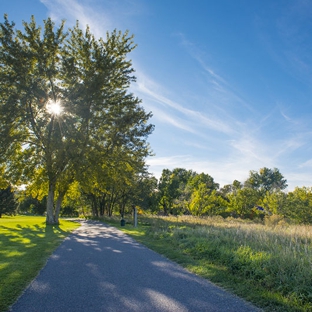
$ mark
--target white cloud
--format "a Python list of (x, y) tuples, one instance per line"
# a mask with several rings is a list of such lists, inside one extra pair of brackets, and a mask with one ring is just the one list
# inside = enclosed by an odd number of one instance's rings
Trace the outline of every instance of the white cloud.
[(154, 106), (155, 107), (150, 107), (151, 111), (153, 112), (153, 116), (155, 116), (157, 120), (161, 122), (165, 122), (176, 128), (181, 129), (187, 132), (199, 135), (194, 129), (194, 128), (189, 125), (187, 125), (186, 121), (176, 116), (173, 116), (164, 110), (162, 110)]
[(299, 165), (299, 168), (312, 168), (312, 159), (310, 159), (308, 160), (303, 163)]
[[(280, 112), (276, 115), (274, 110), (269, 114), (260, 107), (258, 112), (244, 97), (244, 92), (240, 92), (233, 82), (216, 65), (206, 51), (201, 51), (197, 45), (186, 39), (183, 34), (179, 34), (180, 41), (192, 60), (197, 62), (201, 76), (199, 83), (203, 88), (199, 93), (185, 99), (183, 95), (171, 92), (170, 85), (165, 87), (153, 79), (152, 66), (140, 68), (140, 59), (136, 60), (137, 83), (132, 86), (133, 93), (143, 99), (143, 107), (153, 112), (156, 128), (163, 126), (165, 122), (172, 138), (176, 137), (180, 144), (183, 152), (174, 150), (169, 145), (166, 153), (170, 156), (164, 157), (156, 156), (147, 160), (151, 170), (158, 178), (164, 168), (172, 169), (180, 167), (210, 174), (221, 186), (232, 182), (236, 179), (242, 182), (247, 178), (250, 170), (257, 170), (263, 167), (279, 167), (283, 165), (287, 172), (282, 172), (288, 180), (292, 180), (292, 184), (306, 182), (310, 184), (309, 172), (294, 172), (297, 168), (289, 168), (286, 161), (291, 153), (302, 150), (311, 140), (312, 134), (307, 131), (308, 127), (292, 117), (290, 113)], [(67, 26), (71, 26), (79, 19), (81, 26), (89, 25), (92, 33), (97, 37), (105, 36), (107, 30), (130, 28), (133, 32), (132, 25), (141, 26), (133, 17), (145, 13), (146, 8), (141, 0), (131, 1), (124, 0), (116, 1), (88, 0), (39, 0), (49, 9), (49, 15), (57, 22), (67, 17)], [(285, 59), (293, 57), (279, 51), (275, 51), (274, 55), (278, 60), (282, 54), (281, 65), (286, 64)], [(270, 137), (274, 134), (274, 128), (269, 128), (278, 121), (280, 126), (278, 139)], [(298, 168), (309, 170), (312, 166), (312, 160), (306, 160)], [(164, 145), (169, 144), (165, 137), (157, 137), (157, 143)], [(291, 59), (291, 64), (298, 64), (302, 59)], [(303, 66), (299, 70), (304, 71), (309, 70)], [(184, 133), (189, 135), (187, 139), (183, 138)], [(284, 23), (281, 27), (286, 27), (288, 23)], [(175, 82), (180, 83), (177, 76)], [(195, 104), (190, 107), (189, 103)]]
[[(138, 83), (134, 87), (136, 92), (141, 94), (141, 96), (147, 99), (147, 103), (149, 99), (150, 100), (162, 105), (165, 109), (169, 107), (173, 109), (177, 112), (182, 113), (186, 119), (197, 125), (196, 129), (200, 125), (213, 130), (217, 132), (221, 132), (227, 134), (233, 133), (233, 129), (230, 127), (230, 123), (218, 118), (209, 118), (202, 112), (186, 108), (182, 105), (174, 101), (163, 95), (165, 93), (169, 93), (162, 88), (155, 82), (148, 78), (141, 71), (138, 75)], [(170, 121), (173, 121), (172, 117)]]
[[(112, 23), (108, 13), (106, 15), (104, 11), (99, 12), (94, 8), (89, 5), (85, 1), (71, 0), (39, 0), (49, 9), (49, 15), (53, 20), (60, 21), (66, 17), (67, 26), (72, 26), (79, 20), (80, 25), (84, 27), (88, 24), (92, 32), (96, 37), (104, 37), (107, 30), (112, 28)], [(98, 22), (102, 20), (102, 24)]]
[(179, 32), (179, 36), (181, 40), (182, 45), (184, 46), (191, 57), (196, 60), (203, 70), (208, 74), (210, 87), (218, 93), (217, 97), (225, 106), (225, 102), (233, 103), (237, 103), (245, 108), (251, 112), (255, 113), (254, 108), (242, 98), (231, 84), (224, 78), (213, 69), (212, 66), (207, 65), (203, 58), (204, 53), (193, 43), (186, 39), (185, 35)]
[(292, 191), (296, 188), (294, 187), (301, 187), (305, 186), (307, 187), (311, 186), (312, 180), (311, 178), (312, 174), (312, 170), (307, 171), (303, 172), (298, 172), (296, 169), (295, 171), (291, 169), (290, 168), (289, 172), (285, 172), (285, 174), (284, 175), (288, 182), (288, 186), (287, 191)]
[(98, 38), (106, 38), (106, 31), (110, 31), (117, 29), (124, 31), (129, 28), (129, 25), (133, 26), (136, 22), (132, 22), (134, 16), (139, 16), (145, 12), (146, 8), (143, 2), (139, 0), (135, 1), (121, 0), (117, 1), (87, 0), (39, 0), (48, 8), (49, 12), (48, 14), (53, 20), (60, 21), (66, 18), (67, 26), (72, 26), (79, 20), (80, 25), (84, 27), (88, 24), (92, 33)]

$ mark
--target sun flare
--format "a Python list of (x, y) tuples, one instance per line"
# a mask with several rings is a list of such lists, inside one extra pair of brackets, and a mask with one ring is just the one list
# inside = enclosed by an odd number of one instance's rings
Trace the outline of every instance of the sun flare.
[(50, 114), (55, 115), (59, 115), (63, 112), (63, 108), (60, 103), (60, 101), (55, 101), (57, 102), (51, 101), (50, 100), (47, 104), (47, 109)]

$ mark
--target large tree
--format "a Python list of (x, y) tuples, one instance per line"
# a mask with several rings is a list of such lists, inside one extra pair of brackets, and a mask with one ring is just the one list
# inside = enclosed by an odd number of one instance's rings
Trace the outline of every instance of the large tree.
[(195, 174), (191, 170), (187, 170), (182, 168), (176, 168), (172, 170), (167, 169), (163, 169), (162, 174), (159, 180), (158, 187), (158, 195), (160, 206), (163, 206), (164, 214), (166, 215), (173, 212), (173, 208), (176, 206), (177, 210), (181, 210), (183, 203), (180, 201), (184, 201), (182, 199), (188, 180)]
[(117, 150), (128, 157), (134, 154), (141, 159), (150, 153), (146, 139), (153, 129), (152, 125), (147, 123), (152, 113), (146, 113), (140, 104), (140, 100), (128, 91), (131, 82), (135, 81), (131, 61), (127, 59), (127, 54), (134, 49), (133, 39), (127, 32), (123, 33), (115, 31), (106, 34), (106, 39), (96, 39), (87, 27), (85, 31), (81, 30), (77, 22), (76, 26), (66, 32), (64, 21), (56, 28), (50, 17), (43, 22), (43, 29), (32, 18), (30, 23), (25, 22), (23, 31), (15, 30), (15, 24), (5, 16), (4, 23), (0, 23), (0, 114), (1, 118), (0, 133), (0, 161), (6, 164), (6, 174), (13, 183), (33, 183), (46, 180), (48, 197), (47, 202), (47, 224), (57, 223), (60, 205), (71, 183), (81, 176), (81, 172), (90, 167), (96, 169), (94, 163), (101, 162), (100, 167), (106, 159), (115, 155)]
[(245, 187), (249, 187), (259, 191), (262, 196), (264, 196), (266, 192), (272, 192), (284, 190), (288, 185), (287, 186), (287, 181), (277, 168), (271, 169), (264, 167), (259, 170), (259, 172), (254, 171), (250, 171), (250, 174), (248, 179), (244, 182)]

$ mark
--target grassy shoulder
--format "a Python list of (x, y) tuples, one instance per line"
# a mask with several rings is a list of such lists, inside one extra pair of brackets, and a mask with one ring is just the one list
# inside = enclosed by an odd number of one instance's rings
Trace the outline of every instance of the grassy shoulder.
[(57, 246), (62, 242), (64, 238), (80, 225), (75, 222), (64, 220), (60, 220), (60, 226), (45, 225), (45, 217), (27, 216), (17, 216), (11, 217), (5, 216), (0, 219), (0, 311), (6, 311), (10, 305), (14, 303), (17, 298), (25, 288), (38, 273)]
[(312, 278), (311, 269), (312, 247), (312, 227), (280, 225), (274, 223), (266, 225), (250, 223), (232, 219), (228, 221), (218, 218), (201, 219), (192, 217), (171, 218), (140, 216), (137, 229), (130, 222), (121, 228), (119, 219), (105, 218), (103, 221), (117, 227), (143, 244), (170, 259), (178, 263), (190, 271), (205, 278), (247, 300), (266, 311), (312, 311)]

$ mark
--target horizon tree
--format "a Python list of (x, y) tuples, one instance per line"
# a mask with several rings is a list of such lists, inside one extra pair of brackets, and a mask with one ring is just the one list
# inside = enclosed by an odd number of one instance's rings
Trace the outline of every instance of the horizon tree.
[(272, 169), (265, 167), (260, 169), (259, 168), (259, 172), (255, 171), (250, 171), (248, 179), (245, 181), (244, 186), (252, 188), (259, 191), (262, 196), (267, 192), (273, 193), (271, 192), (281, 191), (288, 187), (287, 181), (277, 168)]

